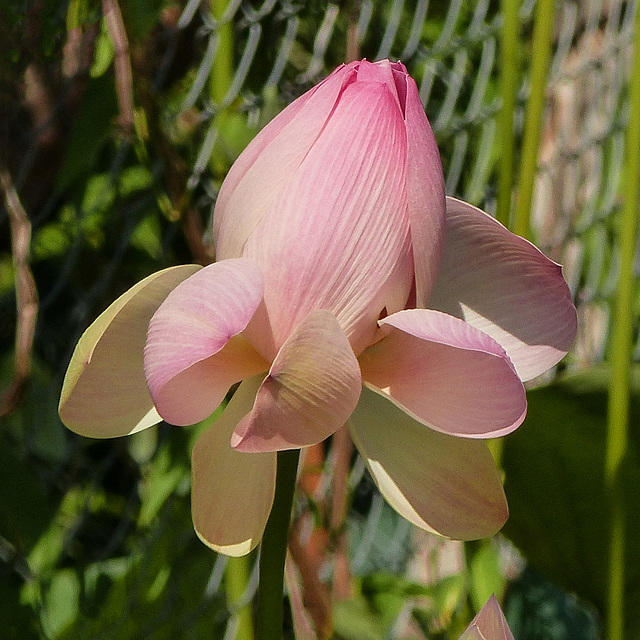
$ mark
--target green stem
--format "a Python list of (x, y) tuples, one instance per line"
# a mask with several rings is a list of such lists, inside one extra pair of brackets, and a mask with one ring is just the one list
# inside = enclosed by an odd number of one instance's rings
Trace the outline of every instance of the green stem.
[(556, 6), (555, 0), (538, 0), (536, 7), (532, 44), (530, 93), (525, 118), (523, 147), (520, 167), (518, 196), (513, 229), (515, 233), (524, 237), (529, 236), (529, 222), (531, 205), (536, 173), (543, 114), (546, 101), (547, 84), (554, 34), (554, 26)]
[(634, 59), (630, 75), (630, 114), (626, 137), (626, 177), (621, 225), (619, 233), (620, 255), (620, 271), (612, 323), (613, 328), (611, 357), (612, 375), (610, 383), (605, 478), (611, 499), (611, 521), (607, 626), (607, 636), (609, 640), (622, 640), (624, 636), (625, 527), (624, 514), (624, 482), (621, 472), (628, 442), (630, 365), (633, 336), (633, 302), (635, 283), (633, 267), (637, 242), (640, 193), (638, 186), (640, 182), (640, 10), (636, 8), (635, 25), (635, 44)]
[(501, 36), (501, 79), (502, 107), (499, 118), (499, 124), (501, 135), (501, 154), (499, 168), (499, 178), (497, 208), (497, 219), (505, 226), (509, 227), (513, 181), (514, 155), (515, 138), (514, 131), (514, 116), (518, 86), (518, 79), (519, 59), (518, 54), (519, 20), (518, 12), (520, 4), (519, 0), (502, 0), (503, 22)]
[(237, 628), (235, 637), (239, 640), (253, 640), (254, 636), (251, 604), (248, 602), (241, 604), (248, 584), (250, 571), (250, 556), (246, 556), (229, 558), (226, 569), (226, 593), (228, 606), (237, 620)]
[(290, 522), (300, 450), (278, 451), (276, 488), (273, 506), (262, 539), (259, 568), (260, 574), (258, 590), (256, 629), (257, 640), (281, 640), (283, 631), (283, 605), (284, 571)]
[[(233, 25), (230, 20), (222, 24), (219, 24), (217, 32), (218, 40), (218, 44), (210, 76), (210, 95), (214, 103), (218, 105), (222, 102), (232, 82), (233, 76), (233, 49), (234, 45), (233, 38)], [(223, 15), (229, 0), (211, 0), (210, 5), (211, 15), (218, 22)]]

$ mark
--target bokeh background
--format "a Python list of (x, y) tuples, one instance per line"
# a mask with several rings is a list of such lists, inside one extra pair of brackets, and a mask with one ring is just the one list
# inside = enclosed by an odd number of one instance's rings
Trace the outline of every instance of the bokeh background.
[[(196, 539), (190, 518), (190, 449), (200, 430), (161, 425), (126, 439), (94, 442), (66, 431), (56, 413), (65, 369), (79, 335), (110, 302), (144, 276), (175, 263), (212, 261), (210, 218), (220, 184), (235, 158), (259, 129), (281, 109), (342, 62), (363, 57), (402, 59), (416, 80), (441, 151), (448, 193), (479, 205), (531, 239), (563, 267), (579, 311), (579, 333), (572, 351), (560, 366), (532, 386), (526, 424), (493, 449), (502, 468), (512, 517), (496, 539), (465, 544), (437, 539), (413, 528), (384, 503), (357, 457), (344, 443), (329, 443), (309, 451), (299, 493), (288, 568), (289, 618), (296, 617), (298, 638), (308, 638), (313, 625), (339, 640), (455, 639), (493, 591), (499, 596), (517, 640), (594, 639), (604, 637), (608, 590), (611, 487), (604, 468), (610, 430), (607, 409), (615, 302), (620, 283), (638, 276), (639, 265), (620, 275), (621, 213), (630, 184), (627, 131), (640, 114), (631, 113), (629, 93), (637, 0), (505, 0), (345, 0), (341, 2), (277, 0), (14, 0), (0, 5), (0, 444), (0, 639), (252, 639), (250, 613), (257, 580), (255, 554), (237, 562), (216, 555)], [(640, 385), (639, 294), (636, 286), (631, 308), (630, 431), (619, 473), (625, 528), (625, 638), (640, 638)]]

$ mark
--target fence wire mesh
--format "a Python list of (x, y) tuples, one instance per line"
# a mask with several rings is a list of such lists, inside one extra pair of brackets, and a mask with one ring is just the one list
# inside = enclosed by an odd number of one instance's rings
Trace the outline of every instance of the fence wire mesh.
[[(23, 499), (39, 513), (25, 517), (24, 530), (0, 530), (0, 557), (8, 580), (22, 584), (44, 615), (40, 634), (54, 638), (205, 637), (238, 638), (238, 602), (251, 601), (256, 585), (255, 568), (236, 602), (224, 594), (226, 560), (201, 549), (190, 527), (188, 452), (193, 436), (164, 427), (126, 442), (89, 443), (64, 431), (57, 418), (57, 395), (74, 343), (87, 325), (110, 301), (142, 276), (166, 264), (210, 258), (208, 223), (222, 177), (252, 132), (341, 62), (359, 57), (402, 59), (415, 79), (442, 153), (447, 192), (495, 212), (500, 135), (499, 38), (503, 19), (498, 1), (346, 0), (342, 2), (271, 0), (262, 2), (189, 0), (183, 6), (169, 5), (153, 14), (122, 3), (121, 8), (129, 34), (129, 51), (113, 50), (113, 34), (101, 12), (119, 9), (114, 0), (86, 9), (85, 22), (68, 31), (72, 3), (24, 2), (0, 11), (0, 36), (11, 53), (0, 78), (0, 163), (7, 203), (0, 211), (0, 339), (6, 388), (18, 374), (16, 335), (24, 325), (14, 279), (20, 271), (12, 222), (16, 206), (24, 212), (32, 237), (26, 259), (35, 279), (40, 304), (33, 348), (21, 354), (31, 361), (31, 378), (18, 405), (6, 407), (3, 438), (10, 443), (0, 468), (0, 481), (18, 465), (31, 465), (39, 484), (29, 481), (3, 498), (5, 511), (19, 511)], [(613, 238), (623, 173), (623, 135), (628, 117), (627, 88), (636, 1), (565, 0), (558, 4), (532, 218), (534, 238), (547, 254), (563, 263), (580, 311), (580, 334), (567, 366), (576, 367), (603, 359), (609, 331), (609, 305), (617, 281), (618, 249)], [(380, 569), (405, 569), (417, 547), (410, 526), (392, 516), (357, 461), (350, 472), (352, 571), (364, 575)], [(514, 127), (520, 141), (529, 86), (529, 59), (523, 55)], [(536, 0), (524, 0), (519, 13), (523, 50), (530, 39)], [(127, 55), (135, 77), (133, 98), (118, 84)], [(327, 500), (331, 468), (328, 464), (309, 502)], [(72, 598), (78, 611), (51, 613), (54, 598)], [(9, 597), (9, 605), (21, 611), (25, 605)], [(404, 634), (401, 614), (394, 632)], [(96, 602), (109, 613), (97, 617)], [(640, 361), (640, 339), (633, 356)]]

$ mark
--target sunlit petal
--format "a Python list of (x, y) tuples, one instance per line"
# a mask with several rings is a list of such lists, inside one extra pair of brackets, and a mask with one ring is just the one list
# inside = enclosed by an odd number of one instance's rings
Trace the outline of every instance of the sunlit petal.
[(365, 387), (358, 405), (348, 425), (354, 441), (383, 496), (402, 516), (419, 527), (454, 539), (473, 539), (491, 536), (501, 528), (509, 514), (499, 475), (486, 444), (480, 441), (454, 437), (434, 431), (416, 421), (384, 397)]
[(200, 269), (198, 265), (185, 265), (164, 270), (151, 275), (137, 284), (119, 298), (95, 320), (82, 336), (74, 352), (66, 374), (60, 400), (59, 411), (61, 419), (68, 428), (82, 435), (101, 438), (121, 436), (139, 431), (160, 421), (148, 391), (143, 368), (143, 353), (147, 330), (151, 317), (170, 292), (180, 283)]
[(489, 336), (461, 320), (437, 311), (417, 309), (399, 312), (380, 321), (381, 327), (389, 331), (386, 337), (365, 351), (359, 358), (364, 380), (387, 393), (393, 400), (422, 422), (439, 431), (465, 437), (496, 437), (510, 432), (523, 422), (526, 412), (526, 397), (524, 388), (503, 349)]
[(358, 363), (347, 339), (336, 320), (328, 311), (322, 310), (311, 314), (302, 322), (285, 343), (275, 359), (269, 373), (258, 393), (252, 413), (240, 422), (232, 440), (233, 446), (242, 451), (264, 451), (289, 449), (315, 444), (325, 439), (343, 425), (357, 404), (361, 388), (361, 379)]
[(274, 204), (270, 213), (264, 216), (246, 246), (245, 254), (260, 265), (265, 275), (265, 305), (274, 335), (273, 350), (277, 350), (296, 325), (314, 309), (324, 308), (333, 312), (357, 352), (368, 345), (376, 328), (375, 322), (387, 304), (389, 280), (394, 279), (392, 290), (399, 289), (407, 300), (413, 280), (409, 231), (404, 183), (406, 155), (406, 138), (404, 122), (396, 100), (385, 85), (375, 82), (358, 82), (348, 86), (318, 139)]
[(232, 556), (244, 555), (253, 549), (260, 541), (273, 503), (276, 474), (276, 453), (244, 453), (234, 450), (230, 444), (231, 434), (237, 423), (251, 408), (263, 376), (256, 376), (243, 382), (239, 387), (219, 419), (202, 434), (195, 443), (192, 455), (192, 511), (195, 529), (201, 539), (216, 551)]
[(284, 110), (259, 133), (235, 162), (222, 185), (217, 201), (213, 220), (216, 255), (218, 260), (240, 257), (247, 239), (266, 212), (271, 209), (277, 196), (286, 186), (322, 130), (343, 89), (355, 76), (355, 71), (342, 67), (318, 85), (295, 101)]
[(232, 384), (259, 372), (268, 370), (268, 365), (240, 334), (244, 329), (260, 303), (263, 293), (263, 279), (259, 268), (248, 259), (236, 259), (215, 263), (204, 268), (173, 290), (151, 319), (144, 355), (145, 372), (151, 395), (160, 415), (168, 422), (179, 425), (193, 424), (202, 420), (212, 413), (221, 401)]
[(490, 335), (504, 347), (522, 379), (526, 381), (542, 373), (558, 362), (567, 352), (575, 336), (577, 323), (576, 314), (569, 289), (562, 276), (561, 267), (548, 259), (531, 243), (511, 233), (490, 216), (468, 204), (448, 197), (447, 202), (445, 250), (436, 286), (428, 302), (428, 306), (462, 318)]

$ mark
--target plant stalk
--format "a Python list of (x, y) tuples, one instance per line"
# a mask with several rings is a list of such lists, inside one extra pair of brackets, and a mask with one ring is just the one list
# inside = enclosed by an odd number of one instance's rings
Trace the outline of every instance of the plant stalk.
[(520, 26), (518, 12), (520, 4), (520, 0), (502, 0), (502, 6), (503, 22), (501, 34), (501, 82), (502, 106), (499, 118), (499, 126), (501, 134), (501, 153), (499, 167), (499, 177), (497, 207), (496, 217), (504, 226), (509, 227), (512, 201), (515, 138), (514, 127), (514, 117), (518, 87), (519, 56), (518, 47), (518, 41), (520, 33)]
[(619, 230), (620, 268), (612, 325), (613, 329), (611, 351), (612, 374), (609, 392), (605, 481), (610, 494), (611, 516), (607, 621), (607, 640), (624, 640), (625, 538), (625, 510), (623, 464), (627, 448), (629, 423), (630, 379), (630, 368), (634, 322), (634, 292), (636, 281), (634, 277), (634, 267), (638, 230), (638, 212), (640, 204), (640, 9), (636, 6), (634, 56), (629, 82), (630, 98), (629, 121), (626, 133), (626, 151), (624, 195), (621, 223)]
[(530, 94), (527, 105), (525, 119), (523, 146), (519, 174), (518, 196), (512, 230), (516, 234), (526, 238), (530, 232), (530, 214), (536, 175), (543, 116), (545, 105), (551, 54), (553, 46), (556, 5), (555, 0), (538, 0), (535, 13), (532, 43)]
[(283, 636), (284, 571), (292, 509), (300, 449), (278, 452), (276, 488), (273, 506), (262, 539), (259, 567), (260, 572), (257, 603), (256, 636), (257, 640), (281, 640)]

